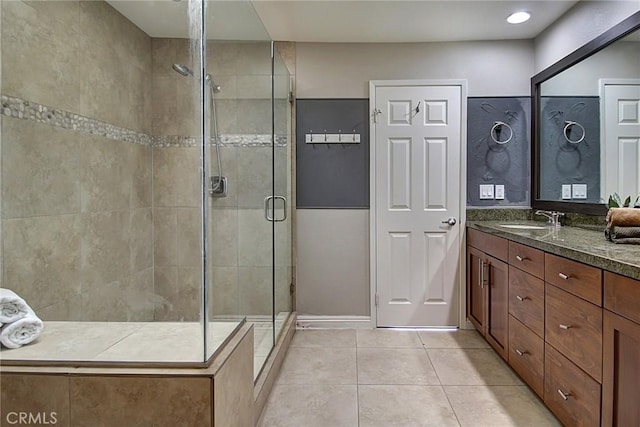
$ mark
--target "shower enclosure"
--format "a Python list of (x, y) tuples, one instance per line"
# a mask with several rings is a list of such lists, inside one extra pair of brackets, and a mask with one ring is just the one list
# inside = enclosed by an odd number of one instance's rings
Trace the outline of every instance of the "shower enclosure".
[(21, 364), (206, 364), (243, 322), (255, 322), (256, 376), (274, 344), (283, 321), (292, 311), (290, 288), (292, 277), (290, 197), (291, 193), (291, 138), (290, 73), (276, 46), (268, 36), (249, 1), (13, 1), (1, 3), (1, 122), (0, 285), (21, 295), (45, 323), (44, 333), (34, 342), (16, 350), (1, 349), (1, 362)]

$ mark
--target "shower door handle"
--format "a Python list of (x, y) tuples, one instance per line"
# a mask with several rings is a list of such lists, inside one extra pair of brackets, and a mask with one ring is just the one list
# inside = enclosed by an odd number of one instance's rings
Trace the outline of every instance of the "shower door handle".
[[(265, 217), (267, 221), (274, 222), (284, 222), (287, 218), (287, 201), (286, 197), (282, 196), (268, 196), (264, 199), (265, 205)], [(270, 210), (275, 210), (274, 202), (277, 198), (283, 201), (283, 217), (280, 219), (276, 219), (275, 216), (270, 216)], [(272, 201), (271, 206), (269, 205)]]
[[(277, 199), (278, 199), (282, 200), (283, 204), (283, 217), (280, 219), (275, 219), (276, 222), (284, 222), (287, 218), (287, 201), (286, 197), (282, 196), (274, 196), (274, 200)], [(275, 201), (274, 203), (274, 211), (275, 209)]]

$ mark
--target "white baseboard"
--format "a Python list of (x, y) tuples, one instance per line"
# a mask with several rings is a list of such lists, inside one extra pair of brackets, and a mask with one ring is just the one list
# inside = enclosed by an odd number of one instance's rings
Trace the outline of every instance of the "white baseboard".
[(370, 329), (374, 327), (371, 322), (371, 316), (329, 316), (307, 315), (298, 315), (296, 327), (298, 329)]

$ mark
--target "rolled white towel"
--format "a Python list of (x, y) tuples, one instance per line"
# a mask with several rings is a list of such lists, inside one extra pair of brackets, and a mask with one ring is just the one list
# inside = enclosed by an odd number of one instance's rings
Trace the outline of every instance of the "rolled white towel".
[(9, 324), (5, 324), (0, 330), (0, 343), (7, 348), (15, 349), (32, 342), (40, 336), (44, 328), (43, 323), (29, 307), (28, 309), (28, 314), (24, 317)]
[(31, 310), (26, 302), (18, 295), (9, 289), (5, 288), (0, 288), (0, 324), (5, 324), (14, 322), (27, 316)]

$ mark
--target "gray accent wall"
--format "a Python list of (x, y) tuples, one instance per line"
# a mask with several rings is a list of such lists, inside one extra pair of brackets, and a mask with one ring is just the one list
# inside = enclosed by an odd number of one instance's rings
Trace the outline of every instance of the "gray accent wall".
[[(530, 109), (530, 97), (484, 97), (482, 98), (469, 98), (467, 106), (467, 206), (530, 206)], [(479, 184), (505, 185), (505, 199), (480, 200)], [(496, 121), (505, 123), (509, 126), (496, 125)], [(509, 140), (501, 145), (495, 141), (503, 142)]]
[[(562, 184), (587, 184), (587, 198), (581, 201), (596, 203), (600, 201), (600, 106), (598, 97), (541, 97), (540, 128), (540, 199), (545, 200), (562, 200)], [(584, 127), (584, 140), (577, 144), (571, 144), (565, 139), (564, 131), (567, 121), (577, 122)], [(570, 139), (577, 142), (583, 134), (581, 129), (577, 126), (571, 126), (567, 132)]]
[[(369, 205), (369, 138), (368, 99), (300, 99), (296, 101), (297, 109), (297, 171), (296, 175), (297, 185), (297, 208), (367, 209)], [(360, 134), (360, 143), (338, 144), (311, 144), (305, 142), (305, 133), (325, 133), (343, 133), (347, 138), (355, 132)]]

